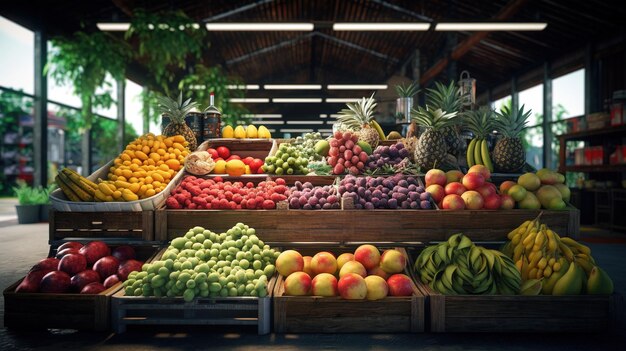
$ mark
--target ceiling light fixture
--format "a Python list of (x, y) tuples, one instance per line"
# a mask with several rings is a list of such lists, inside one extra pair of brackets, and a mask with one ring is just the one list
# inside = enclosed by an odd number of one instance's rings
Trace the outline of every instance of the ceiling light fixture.
[(261, 86), (257, 85), (227, 85), (226, 88), (230, 90), (259, 90)]
[(206, 23), (206, 29), (209, 31), (313, 31), (315, 25), (311, 23)]
[(512, 23), (490, 22), (483, 23), (438, 23), (435, 28), (436, 31), (539, 31), (543, 30), (547, 27), (547, 23), (543, 22), (531, 23)]
[(99, 30), (104, 31), (127, 31), (130, 27), (130, 23), (126, 22), (121, 22), (119, 23), (97, 23), (97, 26)]
[(276, 84), (267, 84), (269, 85), (264, 85), (264, 89), (269, 90), (320, 90), (322, 89), (322, 85), (314, 85), (316, 84), (308, 85), (300, 85), (296, 84), (292, 85), (286, 84), (282, 85)]
[(233, 103), (269, 103), (269, 98), (230, 98), (229, 101)]
[(286, 124), (291, 125), (320, 125), (324, 123), (323, 121), (287, 121)]
[(255, 121), (253, 122), (260, 123), (270, 125), (283, 125), (284, 123), (283, 121), (279, 121), (271, 120), (269, 121)]
[(388, 88), (388, 85), (384, 84), (363, 85), (353, 84), (330, 84), (332, 85), (327, 85), (327, 89), (330, 90), (383, 90)]
[(247, 118), (282, 118), (282, 114), (243, 114), (242, 117)]
[(277, 103), (320, 103), (322, 102), (322, 98), (274, 98), (273, 97), (272, 102)]
[(356, 102), (360, 100), (360, 98), (326, 98), (326, 102), (329, 103), (345, 103)]
[(313, 129), (281, 129), (281, 132), (292, 132), (296, 133), (301, 132), (313, 132)]
[(319, 117), (322, 118), (328, 118), (328, 114), (320, 114)]
[(429, 23), (333, 23), (333, 31), (426, 31), (430, 28), (431, 24)]

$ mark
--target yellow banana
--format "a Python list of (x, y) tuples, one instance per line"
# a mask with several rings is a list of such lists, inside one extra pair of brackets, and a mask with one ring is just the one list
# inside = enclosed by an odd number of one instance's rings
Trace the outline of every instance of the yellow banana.
[(491, 161), (489, 153), (487, 140), (486, 139), (481, 141), (481, 156), (483, 164), (484, 166), (488, 168), (490, 172), (494, 171), (492, 162)]
[(587, 256), (591, 256), (591, 252), (590, 248), (573, 239), (569, 237), (562, 237), (560, 240), (571, 248), (575, 247), (578, 251), (587, 255)]
[(380, 140), (386, 140), (386, 137), (381, 127), (377, 122), (376, 120), (373, 120), (368, 124), (375, 129), (379, 136)]
[(569, 262), (571, 262), (573, 261), (575, 257), (573, 252), (572, 251), (568, 246), (561, 242), (559, 242), (559, 247), (562, 253)]
[(473, 150), (474, 152), (474, 161), (476, 165), (481, 165), (483, 164), (481, 154), (481, 150), (480, 146), (481, 140), (477, 140)]
[(472, 139), (469, 144), (467, 150), (466, 156), (468, 167), (475, 165), (474, 154), (474, 150), (476, 143), (476, 139)]
[(548, 240), (548, 244), (547, 245), (549, 252), (554, 253), (558, 248), (558, 244), (555, 237), (556, 233), (549, 229), (547, 229), (546, 232), (546, 236)]

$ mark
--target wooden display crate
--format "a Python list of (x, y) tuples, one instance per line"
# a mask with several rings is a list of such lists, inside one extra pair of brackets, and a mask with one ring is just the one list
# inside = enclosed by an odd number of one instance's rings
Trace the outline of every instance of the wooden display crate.
[[(365, 333), (369, 332), (384, 333), (415, 333), (424, 331), (424, 317), (425, 297), (417, 287), (413, 285), (414, 292), (412, 296), (402, 297), (389, 296), (383, 299), (374, 301), (364, 300), (346, 300), (339, 297), (299, 296), (285, 296), (284, 279), (281, 275), (278, 279), (274, 293), (274, 330), (278, 333)], [(300, 253), (313, 255), (323, 249), (305, 251), (298, 249)], [(344, 251), (336, 249), (326, 249), (337, 255)]]
[(52, 210), (49, 221), (49, 240), (51, 244), (63, 240), (70, 238), (114, 240), (125, 239), (125, 240), (150, 241), (155, 241), (154, 230), (154, 217), (155, 211), (129, 212), (63, 212)]
[(443, 295), (433, 290), (412, 273), (418, 287), (426, 297), (426, 304), (429, 310), (429, 318), (425, 321), (430, 332), (531, 332), (535, 333), (560, 332), (603, 332), (616, 328), (619, 324), (619, 317), (622, 313), (623, 299), (621, 295), (615, 293), (611, 295), (578, 295), (560, 296), (544, 295), (532, 296), (510, 295)]
[(196, 298), (190, 302), (185, 302), (182, 297), (168, 298), (126, 296), (123, 288), (116, 292), (112, 297), (111, 319), (113, 332), (124, 333), (129, 325), (240, 325), (256, 325), (259, 335), (269, 334), (271, 327), (271, 306), (272, 300), (271, 296), (276, 282), (276, 277), (272, 277), (268, 284), (268, 296), (262, 298), (249, 296), (239, 297), (209, 298)]
[[(306, 242), (333, 242), (344, 243), (357, 242), (424, 243), (434, 241), (443, 241), (452, 235), (461, 232), (475, 241), (504, 241), (508, 233), (526, 220), (533, 220), (541, 210), (480, 210), (476, 211), (426, 210), (325, 210), (321, 211), (303, 210), (280, 211), (274, 210), (157, 210), (155, 217), (155, 230), (156, 240), (167, 241), (184, 234), (191, 227), (200, 226), (215, 232), (225, 231), (241, 221), (257, 230), (267, 243)], [(579, 237), (579, 210), (571, 209), (567, 211), (552, 211), (544, 210), (541, 221), (562, 236)]]
[[(57, 294), (49, 293), (16, 293), (15, 289), (22, 282), (22, 278), (4, 290), (4, 322), (6, 327), (25, 329), (50, 328), (104, 331), (109, 330), (110, 324), (110, 316), (111, 296), (122, 288), (122, 283), (117, 284), (99, 294), (91, 295), (72, 293)], [(138, 257), (146, 261), (150, 259), (157, 250), (150, 246), (140, 246), (135, 248)]]
[(223, 138), (219, 138), (217, 139), (209, 139), (198, 146), (197, 151), (205, 151), (209, 148), (216, 148), (220, 146), (224, 146), (228, 148), (232, 154), (236, 154), (242, 158), (248, 157), (258, 158), (263, 160), (277, 149), (277, 142), (273, 139), (245, 139)]

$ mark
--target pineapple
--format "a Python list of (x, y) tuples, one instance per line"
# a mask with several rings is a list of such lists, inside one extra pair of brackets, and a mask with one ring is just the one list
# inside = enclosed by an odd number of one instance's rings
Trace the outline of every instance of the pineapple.
[(426, 129), (424, 133), (419, 137), (415, 151), (414, 157), (416, 164), (420, 167), (422, 172), (429, 170), (438, 166), (446, 159), (447, 152), (447, 146), (445, 140), (445, 136), (442, 131), (444, 128), (453, 127), (456, 122), (456, 118), (457, 112), (446, 112), (440, 109), (433, 110), (428, 108), (418, 107), (418, 110), (412, 110), (412, 119), (420, 126)]
[(197, 147), (197, 141), (193, 131), (185, 124), (185, 117), (190, 111), (198, 106), (198, 102), (193, 102), (189, 99), (183, 102), (182, 99), (182, 90), (177, 100), (175, 100), (165, 96), (157, 96), (158, 103), (162, 114), (168, 116), (170, 119), (170, 123), (163, 129), (163, 135), (168, 136), (182, 135), (189, 144), (188, 147), (193, 152)]
[(376, 104), (373, 95), (369, 98), (363, 98), (360, 101), (346, 104), (348, 108), (340, 111), (337, 119), (339, 123), (348, 128), (353, 129), (357, 132), (359, 140), (367, 142), (373, 149), (378, 146), (380, 139), (380, 133), (375, 129), (376, 122), (373, 115)]
[(483, 107), (478, 110), (472, 111), (468, 111), (465, 116), (466, 116), (464, 122), (466, 126), (473, 134), (475, 139), (481, 140), (486, 138), (493, 130), (494, 126), (493, 115), (493, 111), (487, 107)]
[(496, 143), (493, 153), (493, 161), (497, 169), (504, 172), (512, 172), (519, 171), (524, 165), (526, 161), (525, 152), (520, 135), (526, 124), (528, 118), (531, 114), (531, 110), (524, 112), (524, 104), (520, 109), (516, 111), (511, 110), (508, 106), (503, 107), (500, 113), (496, 113), (495, 128), (501, 134), (501, 138)]
[[(438, 82), (435, 83), (435, 88), (427, 89), (426, 96), (426, 103), (429, 108), (433, 110), (440, 109), (447, 112), (457, 112), (458, 114), (461, 107), (461, 93), (459, 89), (452, 80), (448, 86)], [(459, 135), (459, 131), (456, 126), (452, 126), (443, 129), (442, 132), (444, 135), (447, 147), (447, 153), (455, 155), (461, 150), (462, 141)]]

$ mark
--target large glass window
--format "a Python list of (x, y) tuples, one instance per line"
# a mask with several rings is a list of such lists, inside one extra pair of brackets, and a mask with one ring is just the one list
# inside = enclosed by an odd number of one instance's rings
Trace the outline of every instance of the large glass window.
[(524, 104), (524, 111), (532, 111), (530, 116), (527, 121), (527, 127), (533, 127), (539, 125), (543, 122), (543, 84), (538, 85), (530, 88), (519, 92), (518, 99), (520, 108)]
[(34, 36), (33, 32), (10, 21), (3, 17), (0, 17), (0, 56), (0, 86), (11, 88), (17, 90), (22, 90), (29, 94), (34, 94)]
[(560, 77), (553, 80), (552, 85), (553, 111), (553, 116), (552, 120), (555, 121), (583, 115), (585, 106), (584, 107), (585, 73), (585, 69), (580, 69)]
[(492, 103), (492, 109), (497, 110), (495, 111), (500, 111), (502, 107), (507, 105), (510, 106), (511, 102), (511, 95), (509, 95), (497, 100)]

